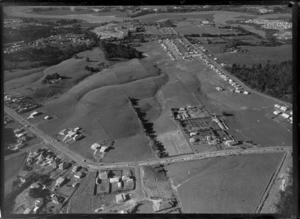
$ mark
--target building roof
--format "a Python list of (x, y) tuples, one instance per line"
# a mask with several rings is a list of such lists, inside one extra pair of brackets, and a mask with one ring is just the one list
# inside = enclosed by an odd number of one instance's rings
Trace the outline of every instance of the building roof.
[(116, 197), (116, 201), (118, 202), (126, 200), (125, 194), (123, 193), (119, 194), (117, 194)]
[(114, 182), (119, 182), (120, 178), (121, 177), (113, 177), (115, 178), (111, 178), (109, 179), (111, 183)]
[(101, 146), (100, 151), (102, 153), (104, 153), (108, 147), (109, 146)]
[(95, 143), (91, 145), (91, 149), (95, 150), (99, 148), (100, 147), (102, 146), (98, 143)]
[(28, 214), (32, 211), (31, 210), (30, 208), (26, 208), (23, 213), (24, 214)]
[(66, 178), (60, 177), (56, 180), (56, 183), (62, 183), (65, 179)]
[(82, 172), (77, 172), (79, 173), (74, 174), (74, 177), (80, 178), (83, 174)]

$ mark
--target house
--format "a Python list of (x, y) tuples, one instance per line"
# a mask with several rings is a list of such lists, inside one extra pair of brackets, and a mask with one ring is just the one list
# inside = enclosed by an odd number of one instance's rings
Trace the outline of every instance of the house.
[(124, 193), (122, 193), (117, 195), (116, 196), (116, 202), (118, 203), (126, 201), (126, 197)]
[(50, 120), (51, 118), (51, 117), (47, 115), (47, 116), (44, 117), (45, 120)]
[(31, 210), (30, 208), (26, 208), (23, 213), (24, 214), (28, 214), (32, 211)]
[(73, 173), (74, 171), (74, 173), (78, 171), (79, 167), (77, 166), (73, 166), (72, 171)]
[(74, 177), (80, 179), (83, 175), (83, 173), (81, 172), (77, 172), (79, 173), (74, 174)]
[(119, 182), (120, 181), (120, 177), (112, 177), (114, 178), (110, 178), (109, 181), (110, 183)]
[(283, 111), (287, 111), (288, 109), (288, 107), (284, 106), (282, 106), (279, 108)]
[(14, 134), (16, 134), (20, 133), (24, 131), (24, 129), (16, 129), (15, 131), (14, 129)]
[(102, 153), (103, 153), (107, 150), (109, 146), (101, 146), (100, 151)]
[(41, 113), (38, 113), (40, 112), (35, 111), (33, 112), (32, 112), (28, 118), (29, 120), (29, 118), (33, 118)]
[(65, 136), (63, 140), (64, 142), (68, 137), (72, 138), (75, 134), (76, 136), (76, 132), (72, 131), (68, 131), (68, 132)]
[(65, 181), (65, 178), (61, 177), (60, 177), (56, 180), (56, 184), (54, 185), (59, 186)]
[(122, 186), (122, 182), (118, 182), (117, 184), (118, 188), (121, 188)]
[(101, 144), (95, 143), (91, 145), (91, 149), (94, 150), (96, 150), (100, 148), (102, 146), (100, 145)]
[(36, 212), (43, 204), (43, 199), (41, 198), (39, 198), (35, 200), (35, 206), (33, 210), (33, 212)]
[(273, 112), (273, 114), (278, 115), (282, 112), (278, 110), (277, 110)]
[(281, 106), (279, 104), (275, 104), (274, 107), (279, 109)]
[(64, 129), (60, 131), (59, 134), (59, 135), (63, 135), (62, 136), (68, 133), (68, 129)]
[(19, 138), (25, 135), (25, 133), (21, 133), (14, 135), (18, 138)]
[(287, 119), (291, 116), (290, 115), (286, 113), (283, 113), (280, 115), (286, 119)]
[(77, 186), (78, 185), (80, 184), (78, 182), (74, 182), (72, 185), (73, 188)]
[(75, 129), (74, 127), (74, 132), (78, 132), (81, 128), (80, 127), (76, 127)]
[(63, 203), (64, 199), (64, 197), (53, 194), (51, 195), (52, 201), (52, 202), (56, 204), (60, 204)]
[(198, 135), (197, 134), (197, 132), (190, 132), (189, 136), (190, 134), (190, 137)]
[(73, 136), (73, 140), (77, 141), (78, 140), (79, 140), (83, 137), (82, 134), (76, 134)]
[(234, 145), (238, 143), (233, 140), (228, 140), (224, 142), (225, 145), (229, 147)]
[(40, 188), (41, 186), (42, 185), (38, 182), (34, 182), (36, 183), (31, 184), (30, 188)]

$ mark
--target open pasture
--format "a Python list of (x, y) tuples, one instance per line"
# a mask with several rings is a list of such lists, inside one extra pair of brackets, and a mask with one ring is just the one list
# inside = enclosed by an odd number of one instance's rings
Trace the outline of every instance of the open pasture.
[[(156, 68), (149, 65), (149, 63), (143, 63), (137, 60), (133, 60), (127, 63), (115, 65), (112, 69), (106, 70), (91, 76), (72, 88), (59, 98), (46, 105), (46, 110), (58, 116), (58, 118), (55, 122), (50, 120), (46, 125), (39, 126), (53, 135), (65, 128), (80, 127), (88, 134), (85, 138), (71, 145), (70, 148), (89, 158), (91, 157), (93, 152), (90, 148), (91, 144), (107, 138), (113, 139), (117, 142), (113, 149), (108, 152), (106, 160), (127, 160), (133, 158), (138, 159), (151, 156), (150, 150), (147, 139), (132, 107), (127, 97), (133, 97), (140, 100), (150, 98), (155, 96), (157, 91), (166, 79), (164, 75), (159, 73)], [(136, 154), (131, 152), (136, 150)], [(134, 139), (137, 140), (133, 145)], [(151, 106), (151, 100), (148, 104)], [(126, 138), (132, 139), (127, 141)]]
[(215, 56), (219, 59), (219, 61), (227, 64), (231, 64), (235, 63), (252, 67), (253, 64), (259, 64), (265, 65), (269, 61), (272, 63), (279, 63), (283, 61), (287, 61), (292, 59), (292, 50), (291, 45), (285, 45), (276, 47), (248, 46), (241, 46), (241, 49), (245, 49), (248, 51), (246, 52), (240, 53), (242, 52), (234, 53), (226, 53)]
[(175, 155), (192, 153), (192, 150), (182, 133), (179, 131), (175, 131), (173, 132), (169, 132), (158, 136), (157, 139), (164, 145), (169, 156), (173, 156)]
[(175, 164), (167, 166), (168, 174), (172, 179), (174, 186), (176, 186), (181, 200), (183, 213), (254, 213), (255, 210), (272, 176), (276, 170), (283, 156), (283, 152), (270, 154), (246, 155), (220, 158), (208, 159), (200, 161), (194, 161)]

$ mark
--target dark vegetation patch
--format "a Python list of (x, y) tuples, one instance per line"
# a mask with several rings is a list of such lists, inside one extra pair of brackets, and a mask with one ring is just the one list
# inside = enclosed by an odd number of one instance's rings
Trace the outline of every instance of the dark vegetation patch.
[(280, 190), (279, 197), (279, 201), (276, 205), (277, 211), (276, 213), (284, 215), (294, 215), (295, 213), (295, 197), (293, 187), (293, 183), (289, 183), (286, 187), (285, 191)]
[[(41, 184), (50, 185), (52, 181), (49, 177), (49, 175), (39, 175), (34, 173), (27, 179), (25, 183), (21, 184), (21, 182), (19, 178), (18, 178), (13, 182), (12, 186), (12, 190), (4, 199), (3, 212), (6, 214), (10, 214), (13, 209), (15, 201), (15, 200), (20, 193), (21, 193), (33, 183), (36, 182), (40, 182)], [(49, 190), (45, 191), (40, 191), (40, 189), (38, 190), (29, 191), (29, 195), (33, 195), (32, 198), (34, 197), (43, 198), (45, 202), (45, 199), (49, 199)]]
[(140, 59), (143, 58), (143, 53), (127, 45), (128, 46), (126, 46), (122, 44), (116, 44), (108, 42), (107, 42), (103, 40), (103, 41), (100, 42), (100, 47), (104, 52), (106, 59), (111, 60), (109, 59), (117, 58), (121, 58), (132, 59), (136, 58)]
[(290, 102), (292, 101), (292, 61), (285, 61), (278, 64), (273, 64), (267, 63), (264, 67), (260, 64), (257, 65), (253, 64), (251, 69), (245, 65), (241, 66), (238, 64), (234, 63), (231, 68), (227, 68), (232, 74), (248, 85), (252, 88), (259, 91), (271, 96)]

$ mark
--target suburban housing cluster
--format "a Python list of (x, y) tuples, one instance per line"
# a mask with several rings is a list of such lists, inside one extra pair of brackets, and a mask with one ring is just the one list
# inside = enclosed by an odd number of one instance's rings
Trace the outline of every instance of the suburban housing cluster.
[(258, 19), (250, 19), (243, 22), (244, 23), (250, 23), (257, 24), (262, 26), (262, 28), (267, 29), (272, 29), (281, 30), (290, 29), (292, 26), (293, 25), (289, 22), (284, 21), (280, 20), (276, 20)]
[(39, 48), (49, 46), (58, 46), (56, 47), (62, 46), (66, 46), (69, 44), (83, 44), (83, 43), (88, 45), (92, 42), (88, 39), (82, 34), (61, 34), (59, 35), (52, 35), (49, 37), (45, 38), (41, 38), (32, 42), (27, 42), (21, 41), (10, 46), (4, 49), (4, 54), (8, 54), (28, 49), (29, 48)]

